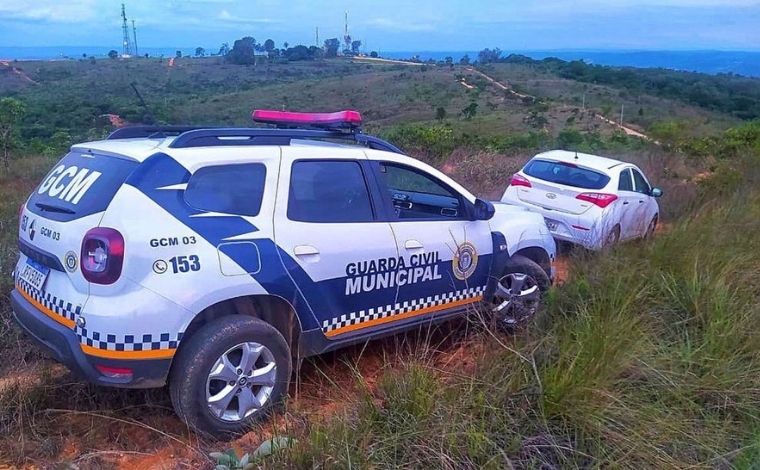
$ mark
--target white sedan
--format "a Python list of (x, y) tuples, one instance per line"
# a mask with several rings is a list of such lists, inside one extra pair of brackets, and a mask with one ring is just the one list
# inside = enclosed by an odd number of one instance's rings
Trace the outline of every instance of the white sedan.
[(590, 249), (600, 249), (623, 240), (652, 236), (658, 222), (659, 208), (656, 199), (663, 194), (662, 190), (651, 186), (639, 168), (632, 164), (599, 156), (560, 150), (539, 153), (514, 175), (502, 198), (502, 202), (523, 206), (544, 216), (546, 223), (554, 238), (580, 245)]

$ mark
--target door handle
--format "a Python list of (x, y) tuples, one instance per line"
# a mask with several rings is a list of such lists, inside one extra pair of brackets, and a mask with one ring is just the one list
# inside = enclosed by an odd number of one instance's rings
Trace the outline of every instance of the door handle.
[(294, 247), (294, 253), (296, 256), (300, 256), (319, 255), (319, 250), (311, 245), (299, 245)]
[(423, 244), (416, 240), (412, 239), (405, 241), (405, 247), (407, 250), (422, 249), (424, 248)]
[(641, 204), (642, 203), (644, 203), (644, 201), (642, 200), (637, 201)]
[(630, 203), (628, 201), (624, 201), (623, 204), (623, 205), (627, 205)]

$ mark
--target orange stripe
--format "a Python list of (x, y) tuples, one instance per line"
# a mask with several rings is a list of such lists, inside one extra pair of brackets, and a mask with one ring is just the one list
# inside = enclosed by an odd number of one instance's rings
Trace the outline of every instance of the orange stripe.
[[(175, 349), (150, 350), (140, 351), (114, 351), (98, 349), (84, 344), (79, 344), (84, 353), (90, 355), (104, 358), (119, 359), (156, 359), (169, 358), (173, 357), (176, 351)], [(17, 289), (25, 299), (41, 312), (61, 324), (69, 328), (73, 329), (76, 324), (72, 321), (59, 315), (31, 297), (21, 286), (17, 284)]]
[(18, 284), (16, 286), (18, 290), (26, 300), (39, 310), (39, 311), (48, 316), (57, 322), (69, 328), (74, 328), (75, 322), (58, 314), (45, 306), (33, 298)]
[(326, 333), (326, 336), (330, 337), (341, 334), (369, 327), (416, 316), (448, 309), (477, 302), (483, 299), (482, 295), (468, 299), (465, 299), (435, 306), (420, 309), (395, 315), (346, 326)]
[(176, 349), (142, 350), (144, 351), (123, 351), (105, 350), (89, 346), (85, 344), (80, 345), (84, 353), (89, 355), (103, 358), (116, 359), (159, 359), (170, 358), (174, 356)]

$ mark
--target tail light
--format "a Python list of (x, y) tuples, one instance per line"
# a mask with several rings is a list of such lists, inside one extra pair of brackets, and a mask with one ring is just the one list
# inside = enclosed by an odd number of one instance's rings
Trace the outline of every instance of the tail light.
[(120, 277), (122, 269), (124, 256), (124, 240), (122, 235), (115, 229), (101, 227), (89, 230), (84, 237), (81, 250), (81, 270), (86, 280), (98, 284), (112, 284)]
[(523, 176), (519, 174), (514, 174), (511, 179), (510, 184), (510, 186), (522, 186), (530, 188), (532, 187), (531, 183), (528, 179)]
[(584, 201), (589, 202), (596, 205), (601, 208), (605, 208), (619, 198), (615, 194), (600, 193), (596, 193), (590, 192), (588, 193), (582, 193), (576, 196), (576, 199)]
[(101, 374), (107, 377), (117, 379), (131, 379), (133, 375), (133, 369), (129, 368), (115, 367), (98, 364), (96, 368)]

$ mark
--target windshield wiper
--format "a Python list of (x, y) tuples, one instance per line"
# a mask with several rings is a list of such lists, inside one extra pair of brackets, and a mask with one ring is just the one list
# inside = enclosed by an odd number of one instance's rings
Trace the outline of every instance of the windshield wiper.
[(75, 214), (75, 211), (67, 208), (38, 202), (34, 204), (43, 211), (54, 212), (69, 214)]

